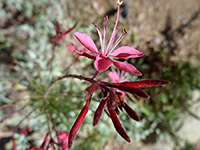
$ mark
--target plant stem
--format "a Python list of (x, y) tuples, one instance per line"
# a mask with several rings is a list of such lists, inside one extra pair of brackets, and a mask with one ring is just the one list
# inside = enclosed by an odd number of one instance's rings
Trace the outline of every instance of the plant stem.
[(64, 72), (67, 72), (72, 65), (77, 61), (78, 57), (76, 57), (73, 62), (70, 63), (64, 70)]
[(69, 75), (65, 75), (61, 77), (60, 77), (52, 82), (51, 83), (47, 90), (46, 91), (44, 95), (45, 100), (47, 96), (50, 91), (55, 84), (60, 81), (66, 78), (76, 78), (82, 80), (84, 80), (91, 83), (96, 83), (97, 81), (92, 78), (85, 77), (80, 75), (76, 75), (68, 74)]
[(96, 78), (99, 73), (99, 71), (96, 71), (92, 78), (92, 79)]
[(52, 55), (49, 61), (48, 62), (47, 66), (50, 70), (51, 72), (52, 68), (52, 64), (55, 57), (56, 46), (58, 46), (54, 43), (52, 51)]

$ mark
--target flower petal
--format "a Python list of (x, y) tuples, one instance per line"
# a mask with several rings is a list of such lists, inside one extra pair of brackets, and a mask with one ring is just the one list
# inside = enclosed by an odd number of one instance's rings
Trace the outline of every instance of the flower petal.
[(120, 85), (127, 86), (136, 88), (147, 87), (158, 86), (170, 84), (170, 82), (165, 80), (154, 79), (152, 80), (148, 80), (134, 81), (129, 81), (118, 83), (115, 84)]
[(120, 82), (119, 79), (118, 75), (116, 71), (112, 71), (114, 72), (109, 72), (109, 77), (112, 81), (116, 83)]
[(70, 46), (71, 45), (66, 45), (67, 50), (68, 49), (73, 53), (75, 53), (75, 51), (74, 47)]
[(96, 54), (100, 54), (98, 51), (98, 50), (94, 42), (90, 36), (91, 35), (89, 35), (85, 33), (75, 32), (74, 34), (76, 38), (80, 41), (81, 44), (87, 48), (87, 49)]
[(69, 134), (68, 145), (68, 146), (70, 149), (72, 145), (78, 131), (88, 111), (88, 109), (91, 99), (88, 99), (85, 105), (82, 109), (78, 117), (72, 127)]
[(79, 22), (76, 22), (73, 27), (72, 27), (65, 32), (65, 34), (67, 34), (71, 32), (75, 27), (76, 29), (76, 27), (78, 23)]
[(113, 62), (108, 59), (97, 56), (96, 55), (95, 66), (97, 71), (104, 71), (108, 69), (112, 64), (112, 63)]
[(140, 57), (144, 55), (143, 53), (129, 46), (124, 46), (120, 47), (113, 51), (109, 56), (111, 56), (116, 57), (121, 59), (134, 58)]
[(139, 71), (132, 65), (128, 63), (124, 62), (116, 61), (112, 60), (114, 65), (118, 68), (126, 72), (140, 76), (143, 74)]

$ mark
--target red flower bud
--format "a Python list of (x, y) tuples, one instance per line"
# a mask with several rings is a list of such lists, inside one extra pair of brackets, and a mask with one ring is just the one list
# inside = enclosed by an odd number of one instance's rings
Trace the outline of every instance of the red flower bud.
[(109, 114), (110, 112), (110, 116), (116, 130), (127, 142), (131, 142), (130, 138), (129, 137), (126, 133), (119, 120), (117, 117), (117, 116), (114, 110), (113, 110), (111, 105), (110, 104), (109, 99), (107, 103)]
[(102, 100), (99, 105), (94, 114), (93, 126), (96, 126), (102, 114), (102, 112), (104, 108), (106, 101), (107, 100)]
[(98, 87), (98, 84), (97, 83), (93, 83), (92, 85), (88, 87), (85, 91), (85, 99), (88, 99), (92, 97), (92, 95)]
[(109, 95), (110, 99), (111, 105), (113, 109), (115, 108), (118, 102), (118, 100), (117, 96), (113, 90), (109, 90), (110, 97)]
[(72, 145), (78, 131), (88, 111), (88, 109), (91, 99), (88, 99), (85, 105), (82, 109), (78, 117), (72, 127), (69, 134), (68, 147), (69, 148), (71, 148)]
[(140, 120), (138, 116), (134, 110), (130, 107), (123, 101), (122, 103), (123, 103), (122, 107), (123, 107), (129, 116), (133, 119), (137, 121), (141, 121)]

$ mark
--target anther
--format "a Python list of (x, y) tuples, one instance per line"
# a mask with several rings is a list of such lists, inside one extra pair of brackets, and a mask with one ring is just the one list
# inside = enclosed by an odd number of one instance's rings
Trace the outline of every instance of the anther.
[(124, 2), (119, 0), (118, 0), (114, 1), (119, 5), (120, 5)]

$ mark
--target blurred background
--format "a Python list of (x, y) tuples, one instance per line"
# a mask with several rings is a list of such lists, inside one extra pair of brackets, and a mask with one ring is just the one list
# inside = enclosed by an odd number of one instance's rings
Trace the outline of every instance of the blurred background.
[[(75, 60), (74, 55), (64, 46), (71, 42), (79, 44), (73, 36), (74, 31), (89, 33), (100, 48), (100, 45), (97, 33), (92, 22), (102, 27), (103, 23), (103, 18), (107, 15), (109, 18), (109, 34), (113, 30), (117, 7), (114, 0), (55, 0), (0, 0), (0, 121), (0, 150), (6, 150), (13, 149), (12, 137), (16, 138), (17, 150), (24, 150), (34, 146), (40, 145), (44, 138), (48, 123), (53, 129), (68, 132), (84, 103), (84, 91), (89, 84), (75, 79), (69, 80), (65, 80), (53, 88), (48, 97), (48, 102), (45, 106), (50, 110), (48, 112), (51, 119), (49, 121), (44, 110), (44, 103), (41, 99), (52, 80), (67, 73), (78, 74), (91, 77), (95, 70), (94, 66), (92, 61), (81, 57)], [(142, 78), (127, 74), (129, 80), (154, 79), (163, 79), (168, 80), (172, 83), (167, 86), (155, 88), (149, 88), (143, 89), (152, 96), (149, 100), (143, 100), (132, 102), (127, 101), (134, 110), (139, 114), (141, 121), (135, 122), (122, 113), (120, 117), (122, 123), (133, 142), (128, 144), (117, 134), (108, 116), (104, 114), (96, 127), (92, 127), (92, 120), (95, 109), (101, 96), (97, 92), (94, 96), (94, 102), (91, 104), (89, 113), (86, 117), (74, 143), (73, 149), (110, 150), (114, 149), (119, 150), (200, 150), (200, 144), (200, 35), (200, 0), (133, 0), (125, 0), (121, 8), (118, 28), (120, 32), (124, 28), (129, 32), (119, 45), (128, 45), (134, 47), (143, 52), (145, 56), (135, 59), (128, 60), (128, 62), (133, 64), (143, 73)], [(48, 67), (48, 62), (52, 55), (53, 44), (50, 40), (56, 33), (54, 29), (56, 22), (59, 22), (62, 29), (68, 30), (78, 21), (77, 27), (63, 39), (58, 47), (56, 47), (54, 60), (50, 69)], [(108, 75), (108, 71), (100, 74), (99, 78), (110, 82)], [(28, 126), (29, 130), (27, 134), (21, 134), (18, 129), (26, 129)], [(21, 67), (12, 61), (14, 57), (23, 66)], [(114, 67), (109, 70), (114, 70)]]

